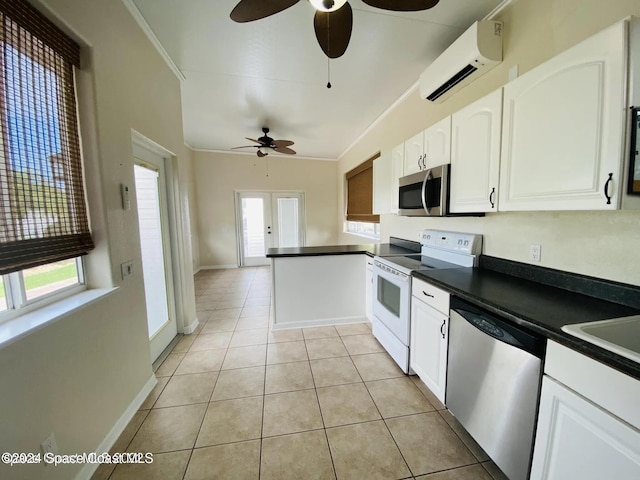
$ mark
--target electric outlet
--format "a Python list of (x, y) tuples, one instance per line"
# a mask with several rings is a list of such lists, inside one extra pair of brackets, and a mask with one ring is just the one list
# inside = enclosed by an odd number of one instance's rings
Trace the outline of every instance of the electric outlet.
[(122, 278), (123, 280), (133, 274), (134, 265), (134, 261), (129, 261), (121, 264), (121, 272)]
[(41, 449), (43, 454), (47, 454), (48, 453), (56, 455), (58, 450), (57, 449), (57, 444), (55, 438), (54, 433), (51, 433), (41, 444)]
[(541, 260), (541, 245), (537, 244), (531, 244), (530, 247), (530, 257), (531, 261), (536, 262), (540, 262)]

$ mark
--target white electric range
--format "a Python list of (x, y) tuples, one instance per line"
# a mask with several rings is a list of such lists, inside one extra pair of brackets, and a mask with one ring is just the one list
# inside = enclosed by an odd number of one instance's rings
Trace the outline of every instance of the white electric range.
[(425, 230), (420, 233), (421, 253), (387, 257), (374, 257), (373, 276), (373, 314), (372, 331), (374, 335), (405, 373), (410, 373), (409, 362), (409, 351), (411, 328), (410, 322), (411, 310), (411, 273), (416, 270), (446, 269), (476, 266), (482, 249), (482, 235), (434, 230)]

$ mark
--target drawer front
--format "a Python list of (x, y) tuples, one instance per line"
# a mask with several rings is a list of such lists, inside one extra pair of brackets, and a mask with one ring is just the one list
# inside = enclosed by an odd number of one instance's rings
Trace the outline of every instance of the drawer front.
[(412, 295), (417, 298), (426, 303), (432, 307), (448, 316), (449, 315), (450, 299), (450, 294), (443, 290), (419, 279), (413, 278), (412, 281)]

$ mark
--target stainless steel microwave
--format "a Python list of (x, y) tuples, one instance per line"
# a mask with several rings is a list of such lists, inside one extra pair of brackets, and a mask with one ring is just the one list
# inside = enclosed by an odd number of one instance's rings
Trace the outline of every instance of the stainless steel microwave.
[(448, 204), (449, 200), (449, 182), (450, 164), (445, 164), (400, 178), (399, 183), (398, 197), (399, 215), (406, 216), (446, 216), (449, 212)]

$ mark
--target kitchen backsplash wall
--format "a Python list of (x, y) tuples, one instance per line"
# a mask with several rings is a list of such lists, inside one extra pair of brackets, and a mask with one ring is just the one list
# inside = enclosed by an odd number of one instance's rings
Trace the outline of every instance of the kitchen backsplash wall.
[(615, 212), (509, 212), (489, 214), (485, 217), (443, 218), (414, 218), (385, 215), (381, 223), (381, 241), (386, 241), (389, 235), (416, 240), (418, 231), (429, 228), (480, 233), (484, 236), (483, 253), (489, 255), (532, 264), (529, 258), (530, 244), (541, 244), (541, 261), (538, 265), (636, 285), (640, 285), (640, 211), (619, 211)]
[[(630, 15), (640, 16), (640, 3), (636, 0), (612, 0), (605, 3), (594, 0), (519, 0), (511, 3), (497, 17), (504, 22), (504, 62), (441, 104), (432, 104), (421, 99), (416, 88), (375, 124), (373, 128), (339, 160), (338, 181), (343, 182), (344, 173), (379, 150), (389, 150), (420, 131), (508, 82), (510, 70), (517, 68), (520, 75), (602, 29)], [(540, 265), (632, 284), (640, 286), (640, 210), (626, 210), (612, 212), (509, 212), (490, 214), (484, 217), (440, 218), (414, 218), (385, 215), (381, 216), (381, 241), (386, 241), (390, 235), (412, 239), (425, 227), (482, 233), (485, 240), (484, 253), (530, 264), (529, 244), (540, 244), (542, 248)], [(361, 243), (362, 238), (342, 233), (340, 243)], [(338, 188), (339, 199), (337, 215), (341, 226), (343, 212), (342, 188)]]

